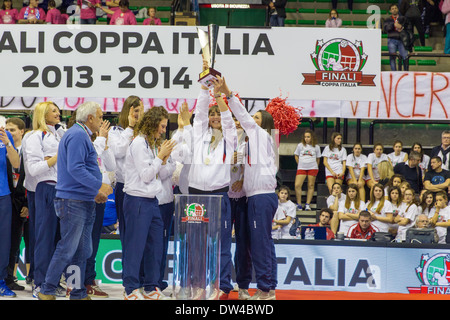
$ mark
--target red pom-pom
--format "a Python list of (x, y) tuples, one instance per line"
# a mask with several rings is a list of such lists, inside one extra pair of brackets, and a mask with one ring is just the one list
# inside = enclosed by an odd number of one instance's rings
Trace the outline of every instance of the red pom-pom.
[(301, 122), (302, 118), (301, 109), (303, 108), (294, 107), (290, 105), (286, 102), (286, 98), (277, 97), (270, 100), (265, 110), (272, 115), (276, 129), (278, 129), (280, 133), (287, 136), (291, 133), (295, 131)]

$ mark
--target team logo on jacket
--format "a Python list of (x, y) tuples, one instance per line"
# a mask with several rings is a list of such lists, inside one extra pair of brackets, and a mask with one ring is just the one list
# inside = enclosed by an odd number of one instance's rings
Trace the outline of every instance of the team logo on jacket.
[(421, 256), (420, 264), (415, 270), (417, 276), (422, 285), (419, 287), (407, 287), (409, 293), (441, 294), (450, 295), (450, 255), (447, 253), (439, 253), (430, 257), (427, 253)]
[(193, 203), (191, 204), (187, 204), (184, 210), (186, 216), (181, 218), (182, 222), (194, 223), (209, 222), (209, 218), (205, 218), (206, 212), (206, 210), (203, 204)]
[(324, 40), (317, 40), (315, 50), (310, 56), (313, 63), (316, 69), (315, 73), (303, 73), (304, 78), (303, 85), (315, 85), (345, 87), (370, 86), (375, 86), (373, 80), (376, 75), (364, 75), (362, 70), (366, 64), (368, 57), (363, 50), (363, 42), (358, 40), (354, 42), (341, 38), (335, 38), (325, 42)]

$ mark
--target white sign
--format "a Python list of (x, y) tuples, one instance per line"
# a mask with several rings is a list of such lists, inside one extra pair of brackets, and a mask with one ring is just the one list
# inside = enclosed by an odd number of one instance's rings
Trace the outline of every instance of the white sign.
[[(0, 25), (0, 65), (3, 75), (0, 80), (0, 96), (35, 97), (92, 97), (125, 98), (131, 94), (146, 98), (171, 98), (196, 99), (199, 90), (198, 77), (201, 70), (201, 51), (196, 28), (191, 26), (166, 26), (162, 27), (93, 25), (36, 25), (32, 27), (20, 25)], [(232, 28), (220, 27), (215, 68), (226, 78), (231, 89), (240, 92), (240, 97), (265, 98), (269, 99), (284, 94), (291, 99), (379, 101), (381, 34), (377, 29), (278, 28)]]

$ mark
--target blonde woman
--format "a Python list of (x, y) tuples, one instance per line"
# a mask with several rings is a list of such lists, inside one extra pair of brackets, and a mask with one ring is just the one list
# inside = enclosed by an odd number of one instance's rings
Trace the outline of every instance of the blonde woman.
[(60, 112), (58, 107), (51, 101), (38, 103), (35, 107), (33, 114), (33, 131), (28, 138), (23, 151), (27, 160), (28, 173), (34, 178), (36, 183), (35, 198), (35, 221), (34, 225), (35, 231), (34, 264), (34, 281), (35, 287), (32, 293), (35, 297), (44, 281), (46, 273), (54, 251), (56, 242), (59, 237), (59, 220), (56, 214), (54, 206), (54, 200), (56, 192), (57, 172), (57, 153), (60, 140), (65, 131), (60, 125)]

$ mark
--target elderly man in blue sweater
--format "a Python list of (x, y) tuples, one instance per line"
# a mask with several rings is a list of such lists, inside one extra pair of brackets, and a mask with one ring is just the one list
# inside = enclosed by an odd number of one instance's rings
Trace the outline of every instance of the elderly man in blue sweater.
[(103, 114), (99, 104), (92, 102), (86, 102), (77, 109), (76, 122), (65, 134), (59, 144), (57, 165), (58, 169), (55, 204), (56, 213), (60, 219), (61, 239), (58, 243), (47, 272), (45, 280), (38, 297), (42, 300), (54, 300), (57, 287), (62, 273), (67, 269), (67, 282), (73, 289), (70, 295), (70, 299), (89, 299), (84, 283), (86, 261), (92, 254), (92, 243), (91, 238), (92, 228), (95, 218), (95, 202), (107, 202), (107, 196), (113, 191), (110, 186), (102, 183), (102, 177), (97, 160), (98, 157), (91, 140), (91, 135), (99, 130), (103, 120)]

